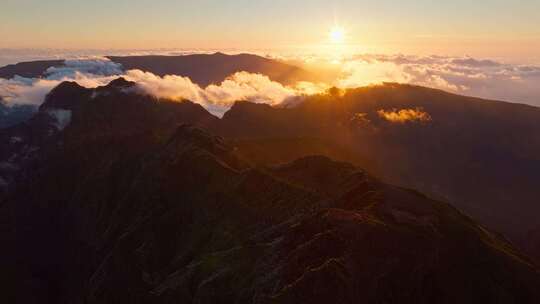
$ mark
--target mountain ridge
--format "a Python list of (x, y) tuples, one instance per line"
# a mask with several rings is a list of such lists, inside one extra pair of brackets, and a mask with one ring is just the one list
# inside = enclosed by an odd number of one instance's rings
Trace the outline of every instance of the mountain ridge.
[[(381, 182), (356, 166), (322, 156), (305, 156), (279, 165), (268, 163), (260, 166), (252, 162), (236, 139), (212, 135), (208, 130), (228, 132), (221, 120), (208, 113), (202, 106), (189, 102), (172, 102), (122, 90), (131, 83), (119, 80), (107, 86), (89, 90), (67, 83), (49, 95), (46, 103), (31, 121), (0, 131), (0, 143), (10, 148), (0, 155), (0, 162), (10, 160), (19, 170), (0, 203), (0, 232), (9, 249), (0, 255), (0, 263), (6, 271), (0, 278), (6, 288), (6, 295), (27, 302), (111, 303), (119, 302), (156, 303), (184, 302), (289, 303), (355, 303), (359, 298), (369, 302), (406, 303), (432, 303), (436, 301), (534, 303), (539, 299), (540, 274), (534, 264), (509, 243), (448, 204), (433, 200), (417, 192)], [(58, 129), (52, 110), (71, 110), (70, 122)], [(346, 116), (340, 111), (323, 112), (323, 122)], [(309, 124), (297, 130), (308, 134), (321, 126)], [(280, 116), (289, 109), (271, 109), (280, 115), (276, 123), (289, 122)], [(312, 116), (305, 114), (296, 117), (301, 122)], [(20, 141), (12, 142), (12, 136), (20, 137)], [(15, 272), (18, 280), (9, 280)]]
[[(287, 162), (314, 152), (355, 163), (388, 182), (420, 190), (437, 198), (453, 202), (456, 206), (526, 247), (528, 242), (521, 239), (521, 235), (534, 228), (539, 219), (535, 215), (540, 207), (536, 202), (540, 195), (533, 184), (539, 168), (540, 138), (540, 109), (532, 106), (485, 100), (451, 94), (442, 91), (407, 85), (385, 84), (387, 85), (347, 90), (342, 97), (326, 95), (309, 97), (301, 104), (294, 108), (273, 109), (263, 105), (239, 103), (223, 116), (221, 128), (215, 131), (224, 136), (234, 138), (244, 152), (257, 158), (260, 163)], [(429, 121), (390, 121), (383, 114), (398, 116), (400, 110), (429, 115)], [(533, 253), (540, 259), (539, 253)]]

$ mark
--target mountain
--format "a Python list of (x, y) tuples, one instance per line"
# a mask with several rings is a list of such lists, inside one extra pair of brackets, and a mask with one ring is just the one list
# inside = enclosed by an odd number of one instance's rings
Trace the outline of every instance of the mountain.
[[(220, 83), (234, 73), (242, 71), (267, 75), (271, 79), (287, 85), (302, 80), (307, 81), (317, 79), (314, 75), (298, 67), (256, 55), (248, 54), (228, 55), (221, 53), (213, 54), (200, 54), (176, 56), (107, 56), (112, 61), (122, 65), (124, 70), (137, 69), (153, 73), (160, 76), (169, 75), (178, 75), (188, 77), (194, 82), (204, 87), (213, 83)], [(0, 67), (0, 78), (11, 78), (17, 75), (30, 78), (44, 77), (47, 69), (51, 67), (64, 67), (64, 60), (52, 60), (50, 61), (42, 61), (26, 62)]]
[(17, 75), (22, 77), (31, 78), (38, 78), (43, 76), (48, 68), (61, 66), (64, 64), (64, 60), (43, 60), (39, 61), (23, 62), (20, 63), (8, 65), (0, 68), (0, 78), (4, 78), (8, 79), (12, 78)]
[[(81, 123), (87, 123), (84, 135), (94, 138), (105, 138), (107, 132), (120, 136), (132, 132), (132, 128), (139, 128), (141, 132), (153, 133), (158, 130), (162, 133), (153, 135), (157, 138), (161, 136), (167, 136), (174, 131), (174, 122), (179, 121), (204, 126), (218, 119), (205, 110), (202, 106), (190, 102), (176, 103), (157, 100), (149, 96), (125, 93), (124, 91), (135, 84), (120, 78), (106, 86), (95, 89), (87, 89), (74, 82), (63, 82), (49, 93), (36, 114), (30, 120), (14, 126), (0, 130), (0, 180), (0, 194), (6, 190), (18, 178), (28, 178), (22, 167), (31, 167), (36, 160), (45, 157), (49, 150), (57, 148), (62, 143), (59, 137), (65, 127), (74, 119), (80, 119)], [(85, 112), (84, 117), (76, 116), (81, 112)], [(111, 142), (115, 138), (108, 138)]]
[(386, 84), (307, 98), (301, 105), (293, 108), (275, 108), (265, 105), (240, 102), (225, 114), (216, 132), (234, 140), (240, 152), (253, 158), (261, 165), (292, 161), (296, 158), (316, 153), (352, 162), (388, 182), (419, 190), (436, 198), (447, 201), (492, 228), (503, 233), (540, 262), (540, 252), (529, 245), (529, 232), (537, 232), (540, 219), (540, 191), (535, 182), (540, 179), (540, 109), (532, 106), (465, 97), (437, 90), (408, 85)]
[[(506, 241), (447, 204), (429, 198), (417, 192), (382, 182), (356, 166), (321, 156), (309, 156), (279, 165), (256, 166), (234, 142), (202, 130), (216, 128), (222, 123), (198, 105), (188, 102), (171, 102), (130, 93), (132, 83), (119, 79), (104, 87), (87, 89), (66, 81), (51, 92), (37, 114), (28, 122), (0, 131), (0, 142), (10, 150), (2, 150), (1, 161), (17, 166), (0, 204), (0, 234), (4, 248), (0, 254), (2, 296), (7, 302), (46, 303), (355, 303), (537, 303), (539, 299), (540, 272)], [(31, 130), (44, 130), (42, 135)], [(9, 139), (20, 136), (16, 143)]]
[(301, 80), (314, 80), (314, 76), (301, 68), (278, 61), (255, 55), (250, 54), (228, 55), (221, 53), (213, 54), (199, 54), (179, 56), (134, 56), (122, 57), (108, 56), (111, 61), (121, 64), (125, 70), (136, 69), (148, 71), (160, 76), (169, 75), (179, 75), (188, 77), (194, 82), (204, 87), (212, 83), (216, 84), (220, 83), (229, 76), (237, 72), (243, 71), (263, 74), (275, 81), (285, 84), (293, 84)]

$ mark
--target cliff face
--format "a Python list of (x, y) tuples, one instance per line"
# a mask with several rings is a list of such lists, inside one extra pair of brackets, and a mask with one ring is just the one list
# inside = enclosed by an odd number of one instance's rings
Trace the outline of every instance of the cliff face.
[[(214, 129), (218, 121), (199, 106), (191, 103), (171, 103), (125, 92), (130, 83), (119, 81), (108, 86), (89, 91), (71, 84), (64, 84), (51, 93), (37, 115), (30, 122), (2, 132), (5, 141), (16, 133), (23, 139), (18, 145), (12, 144), (2, 159), (12, 157), (18, 168), (5, 192), (0, 211), (0, 233), (7, 249), (0, 255), (0, 264), (6, 270), (1, 276), (6, 298), (29, 303), (173, 303), (355, 303), (359, 302), (414, 303), (536, 303), (539, 299), (540, 276), (537, 270), (507, 242), (447, 204), (432, 200), (416, 192), (381, 182), (355, 166), (320, 156), (305, 157), (282, 165), (256, 166), (227, 140), (204, 131), (198, 127)], [(25, 145), (31, 144), (34, 157), (20, 157)], [(53, 130), (38, 135), (31, 130)]]

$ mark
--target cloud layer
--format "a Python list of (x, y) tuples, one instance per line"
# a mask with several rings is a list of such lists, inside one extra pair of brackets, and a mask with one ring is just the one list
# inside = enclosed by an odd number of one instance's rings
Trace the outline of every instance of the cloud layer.
[(210, 85), (206, 88), (202, 88), (198, 85), (193, 83), (189, 78), (175, 75), (168, 75), (160, 77), (151, 73), (138, 70), (130, 70), (123, 76), (127, 79), (136, 82), (139, 88), (146, 93), (161, 98), (165, 98), (179, 101), (184, 100), (189, 100), (201, 104), (212, 113), (218, 116), (222, 116), (236, 101), (249, 101), (257, 103), (266, 103), (272, 105), (276, 105), (291, 102), (296, 98), (300, 98), (303, 96), (321, 92), (327, 88), (323, 85), (316, 85), (309, 83), (300, 83), (294, 87), (285, 86), (277, 82), (271, 81), (268, 77), (263, 75), (244, 72), (238, 72), (230, 76), (219, 85)]
[(213, 85), (203, 88), (192, 82), (189, 78), (176, 75), (168, 75), (161, 77), (151, 73), (138, 70), (130, 70), (122, 73), (121, 66), (105, 58), (89, 58), (66, 61), (65, 66), (49, 68), (42, 79), (31, 79), (18, 76), (8, 80), (0, 78), (0, 95), (9, 104), (29, 104), (40, 105), (49, 91), (63, 81), (75, 81), (85, 87), (92, 88), (105, 85), (117, 77), (123, 77), (128, 80), (136, 82), (139, 92), (161, 98), (165, 98), (177, 101), (188, 100), (201, 104), (213, 114), (221, 116), (237, 101), (248, 101), (273, 105), (284, 104), (291, 104), (306, 95), (311, 95), (325, 91), (328, 87), (322, 84), (317, 85), (306, 82), (300, 82), (294, 87), (286, 86), (271, 80), (265, 75), (242, 72), (235, 73), (218, 85)]
[(520, 65), (508, 64), (486, 59), (462, 58), (435, 56), (423, 57), (398, 55), (394, 56), (378, 55), (359, 55), (346, 60), (343, 66), (342, 75), (337, 82), (338, 86), (347, 88), (383, 82), (396, 82), (413, 84), (441, 89), (460, 94), (474, 96), (483, 98), (525, 103), (540, 106), (540, 66), (530, 65)]
[[(304, 96), (324, 92), (331, 86), (350, 88), (386, 82), (408, 83), (441, 89), (455, 93), (485, 98), (527, 103), (540, 106), (540, 66), (508, 64), (487, 59), (478, 59), (466, 57), (429, 56), (425, 57), (397, 55), (357, 55), (342, 59), (340, 64), (334, 66), (335, 71), (334, 80), (328, 80), (328, 84), (315, 84), (303, 81), (293, 86), (285, 86), (271, 80), (264, 75), (240, 72), (230, 76), (222, 83), (202, 88), (185, 77), (174, 75), (160, 77), (148, 72), (133, 70), (123, 72), (121, 66), (105, 58), (95, 57), (76, 58), (67, 60), (65, 66), (48, 69), (44, 78), (36, 79), (17, 77), (10, 79), (0, 79), (0, 97), (8, 104), (29, 104), (38, 105), (42, 103), (46, 94), (54, 87), (64, 80), (76, 81), (81, 85), (90, 88), (105, 85), (112, 80), (121, 76), (136, 82), (141, 92), (162, 98), (168, 98), (174, 100), (190, 100), (201, 104), (213, 114), (220, 116), (236, 101), (243, 100), (274, 105), (293, 105), (302, 100)], [(315, 64), (324, 60), (310, 55), (309, 60)], [(299, 58), (293, 58), (296, 63)], [(280, 60), (287, 61), (287, 57)]]
[(49, 68), (46, 72), (46, 77), (38, 79), (25, 78), (19, 76), (9, 79), (0, 78), (0, 97), (9, 105), (19, 105), (23, 104), (32, 105), (40, 105), (49, 91), (63, 81), (75, 81), (83, 86), (92, 88), (106, 84), (122, 73), (120, 66), (106, 59), (96, 57), (82, 59), (66, 60), (64, 67), (55, 67)]

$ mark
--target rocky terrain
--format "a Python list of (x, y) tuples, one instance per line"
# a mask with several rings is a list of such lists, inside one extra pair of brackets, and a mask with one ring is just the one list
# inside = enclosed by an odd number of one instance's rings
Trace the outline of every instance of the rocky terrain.
[(315, 154), (319, 154), (354, 163), (387, 182), (419, 190), (435, 198), (449, 202), (489, 227), (504, 234), (540, 262), (540, 251), (530, 244), (530, 238), (537, 239), (538, 224), (540, 220), (540, 190), (534, 182), (540, 178), (540, 109), (532, 106), (472, 98), (421, 87), (388, 83), (383, 85), (342, 91), (336, 90), (330, 94), (309, 97), (299, 106), (291, 108), (274, 108), (267, 105), (240, 102), (224, 115), (216, 132), (234, 140), (239, 150), (260, 164), (273, 164), (291, 161), (299, 157)]
[[(0, 235), (6, 249), (0, 254), (2, 296), (6, 302), (47, 303), (359, 303), (537, 303), (539, 299), (540, 274), (534, 264), (503, 238), (446, 203), (431, 199), (416, 191), (383, 182), (354, 165), (321, 156), (306, 156), (276, 165), (251, 158), (246, 143), (239, 144), (241, 138), (258, 140), (257, 125), (247, 133), (230, 121), (238, 110), (234, 109), (220, 121), (199, 105), (189, 102), (172, 102), (132, 93), (129, 89), (134, 84), (119, 78), (107, 86), (91, 90), (66, 81), (54, 89), (34, 117), (26, 122), (0, 131), (3, 188), (0, 202)], [(280, 131), (276, 123), (258, 133), (270, 138)], [(288, 112), (284, 109), (264, 110), (282, 112), (274, 122), (287, 122)], [(311, 140), (311, 147), (322, 147), (321, 136)], [(298, 130), (313, 131), (318, 125), (302, 125)], [(328, 118), (320, 123), (329, 123), (335, 113), (325, 112)], [(229, 133), (227, 139), (211, 133)], [(249, 122), (252, 116), (238, 116)], [(250, 140), (251, 148), (261, 146)], [(319, 135), (331, 130), (321, 128)]]

